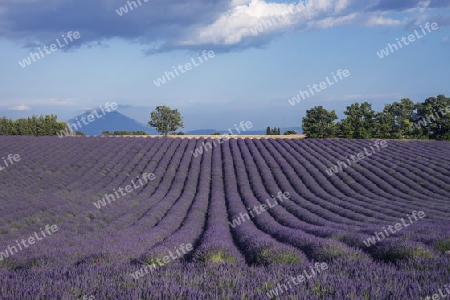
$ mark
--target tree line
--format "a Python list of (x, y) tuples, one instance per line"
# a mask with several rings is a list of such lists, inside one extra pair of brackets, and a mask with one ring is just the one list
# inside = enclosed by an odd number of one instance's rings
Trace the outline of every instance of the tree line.
[(385, 104), (383, 111), (377, 112), (372, 109), (372, 104), (367, 102), (361, 103), (355, 103), (348, 106), (344, 112), (345, 118), (337, 122), (338, 118), (334, 110), (326, 110), (323, 106), (318, 106), (306, 111), (306, 115), (302, 121), (302, 127), (305, 134), (310, 138), (338, 138), (361, 139), (379, 138), (382, 139), (417, 139), (450, 140), (450, 99), (441, 94), (436, 97), (430, 97), (421, 103), (415, 103), (408, 98), (404, 98), (397, 102), (390, 104)]
[[(372, 104), (367, 102), (350, 104), (344, 112), (345, 118), (337, 122), (338, 118), (334, 110), (329, 111), (322, 106), (318, 106), (306, 111), (306, 115), (302, 121), (303, 132), (310, 138), (334, 138), (367, 139), (373, 138), (388, 139), (419, 139), (450, 140), (450, 99), (441, 94), (436, 97), (430, 97), (421, 103), (415, 103), (409, 99), (405, 98), (391, 104), (385, 104), (383, 111), (375, 112), (372, 108)], [(12, 120), (5, 117), (0, 119), (0, 135), (18, 135), (49, 136), (56, 135), (67, 128), (67, 123), (58, 121), (56, 115), (50, 114)], [(165, 106), (159, 106), (151, 114), (149, 125), (165, 136), (181, 127), (184, 127), (182, 117), (178, 110), (173, 110)], [(147, 134), (144, 132), (117, 131), (112, 133), (103, 131), (102, 135), (128, 135)], [(280, 128), (266, 127), (266, 135), (281, 135)], [(283, 134), (295, 134), (295, 131), (288, 131)]]
[(281, 131), (279, 127), (275, 127), (272, 129), (271, 127), (267, 127), (266, 130), (266, 135), (280, 135), (281, 133)]
[(21, 118), (16, 120), (12, 120), (5, 117), (0, 118), (0, 135), (18, 135), (41, 136), (50, 136), (57, 135), (57, 133), (66, 128), (67, 124), (63, 122), (58, 121), (56, 115), (51, 114), (49, 115), (43, 115), (37, 116), (33, 115), (32, 117), (25, 118)]

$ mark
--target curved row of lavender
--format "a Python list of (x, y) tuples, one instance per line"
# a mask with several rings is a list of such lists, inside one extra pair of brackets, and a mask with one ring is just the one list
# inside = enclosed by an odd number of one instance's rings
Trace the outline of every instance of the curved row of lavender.
[[(375, 148), (374, 141), (347, 140), (231, 139), (227, 141), (207, 139), (117, 138), (98, 137), (57, 139), (52, 137), (0, 137), (0, 299), (81, 299), (93, 296), (97, 299), (262, 299), (271, 297), (307, 299), (418, 299), (445, 291), (450, 281), (450, 142), (388, 141), (387, 147)], [(57, 225), (58, 231), (42, 237), (46, 225)], [(8, 154), (20, 154), (20, 160), (11, 164)], [(204, 149), (203, 155), (194, 156), (195, 149)], [(19, 244), (35, 236), (35, 243)], [(327, 266), (326, 270), (313, 269), (322, 264)], [(355, 159), (360, 152), (365, 152), (364, 158)], [(292, 280), (303, 274), (303, 282)], [(152, 181), (145, 176), (154, 173)]]

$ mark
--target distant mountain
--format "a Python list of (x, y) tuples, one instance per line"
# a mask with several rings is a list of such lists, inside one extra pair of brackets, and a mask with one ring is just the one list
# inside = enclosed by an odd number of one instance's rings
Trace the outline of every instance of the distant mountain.
[[(87, 111), (67, 121), (68, 124), (71, 125), (72, 131), (80, 131), (89, 136), (101, 135), (103, 131), (115, 132), (113, 131), (144, 131), (151, 135), (160, 135), (155, 128), (149, 127), (142, 124), (133, 119), (126, 116), (116, 111), (103, 114), (100, 110), (97, 109), (97, 114), (93, 113), (93, 111)], [(228, 134), (229, 130), (205, 129), (199, 129), (183, 132), (187, 135), (211, 135), (212, 133), (219, 132), (222, 134)], [(265, 135), (266, 132), (264, 128), (263, 130), (253, 130), (241, 131), (240, 135)], [(298, 133), (302, 133), (302, 127), (291, 127), (287, 128), (281, 128), (282, 135), (287, 130), (294, 130)], [(232, 132), (234, 134), (238, 134), (237, 130), (233, 127)], [(182, 128), (177, 131), (183, 131)]]
[(209, 135), (216, 132), (220, 132), (223, 133), (221, 131), (214, 129), (199, 129), (197, 130), (193, 130), (185, 132), (184, 131), (185, 135)]
[[(97, 114), (92, 114), (92, 111), (87, 111), (82, 114), (71, 119), (67, 122), (71, 127), (73, 132), (78, 130), (89, 136), (96, 135), (100, 135), (104, 131), (110, 131), (110, 132), (126, 130), (127, 131), (144, 131), (152, 135), (159, 134), (154, 128), (146, 126), (122, 114), (117, 111), (107, 112), (104, 114), (99, 110), (97, 110)], [(88, 115), (91, 115), (90, 121)], [(74, 129), (76, 125), (77, 129)], [(94, 120), (92, 117), (94, 115)]]

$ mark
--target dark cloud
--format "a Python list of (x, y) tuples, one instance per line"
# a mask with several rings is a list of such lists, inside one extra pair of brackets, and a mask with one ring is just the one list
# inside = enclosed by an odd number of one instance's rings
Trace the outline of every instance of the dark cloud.
[(450, 7), (450, 1), (448, 0), (432, 0), (430, 3), (429, 7), (432, 8), (443, 8)]
[(229, 8), (229, 1), (223, 0), (216, 0), (212, 1), (204, 0), (177, 1), (153, 0), (146, 2), (141, 0), (129, 1), (136, 3), (138, 7), (125, 13), (121, 16), (115, 11), (128, 4), (125, 0), (102, 0), (98, 1), (86, 0), (74, 0), (42, 1), (36, 2), (17, 0), (13, 2), (0, 2), (0, 36), (19, 41), (23, 47), (27, 47), (52, 43), (63, 34), (69, 31), (80, 31), (81, 37), (76, 43), (72, 43), (61, 50), (67, 50), (71, 47), (76, 47), (82, 44), (95, 44), (115, 37), (147, 44), (163, 39), (169, 42), (174, 41), (183, 36), (190, 27), (199, 24), (207, 24), (213, 22), (221, 13)]

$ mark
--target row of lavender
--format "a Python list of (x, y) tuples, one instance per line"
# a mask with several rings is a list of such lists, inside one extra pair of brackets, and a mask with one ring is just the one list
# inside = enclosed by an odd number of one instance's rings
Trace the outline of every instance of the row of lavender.
[[(44, 298), (59, 295), (66, 297), (94, 294), (101, 298), (121, 298), (123, 292), (133, 298), (144, 297), (147, 293), (195, 298), (237, 295), (232, 291), (254, 298), (286, 279), (288, 273), (299, 273), (315, 261), (328, 261), (330, 266), (328, 277), (311, 279), (303, 288), (283, 292), (318, 299), (346, 299), (351, 295), (362, 297), (361, 289), (339, 285), (342, 280), (363, 280), (365, 285), (372, 288), (371, 296), (402, 295), (416, 296), (430, 294), (445, 283), (449, 270), (444, 268), (433, 269), (428, 266), (448, 264), (448, 257), (441, 253), (447, 249), (449, 205), (448, 156), (450, 149), (447, 143), (390, 142), (388, 149), (330, 177), (325, 170), (338, 160), (357, 152), (368, 145), (363, 141), (275, 140), (232, 139), (198, 157), (190, 155), (192, 150), (212, 140), (72, 138), (62, 139), (1, 137), (0, 153), (21, 153), (22, 162), (0, 174), (0, 204), (4, 209), (0, 218), (0, 245), (7, 246), (45, 224), (58, 224), (60, 232), (46, 241), (0, 262), (0, 278), (8, 281), (0, 294), (12, 298), (29, 293)], [(152, 264), (183, 243), (194, 245), (194, 250), (169, 266), (165, 266), (135, 282), (129, 274), (141, 267), (135, 262)], [(94, 201), (137, 178), (144, 172), (154, 172), (156, 179), (100, 210), (92, 205)], [(393, 234), (369, 247), (362, 243), (388, 225), (393, 225), (414, 211), (426, 211), (426, 216), (410, 228)], [(249, 212), (249, 207), (259, 206), (281, 191), (290, 194), (282, 202), (234, 227), (228, 223)], [(44, 273), (58, 281), (54, 288), (22, 288), (7, 276), (17, 275), (46, 284), (40, 278)], [(211, 271), (218, 262), (229, 275), (234, 269), (239, 275), (201, 281), (203, 267)], [(72, 276), (79, 273), (89, 276), (102, 275), (93, 281), (74, 284)], [(393, 280), (392, 287), (381, 288), (378, 271)], [(115, 276), (113, 281), (125, 291), (112, 288), (106, 269)], [(410, 269), (422, 272), (420, 278), (403, 273)], [(176, 271), (182, 270), (181, 275), (173, 276)], [(181, 288), (186, 281), (189, 288)], [(66, 275), (61, 280), (59, 272)]]

